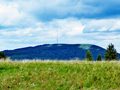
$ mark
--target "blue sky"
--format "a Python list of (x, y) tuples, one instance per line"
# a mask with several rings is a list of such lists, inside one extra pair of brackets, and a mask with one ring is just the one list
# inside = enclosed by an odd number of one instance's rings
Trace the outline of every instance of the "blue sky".
[(76, 43), (83, 44), (81, 43), (93, 44), (101, 46), (105, 48), (106, 48), (109, 43), (113, 43), (118, 51), (119, 53), (120, 51), (120, 44), (119, 46), (120, 38), (120, 0), (108, 0), (110, 1), (104, 0), (54, 0), (0, 0), (0, 50), (13, 49), (23, 47), (39, 45), (44, 44), (51, 44), (56, 43), (57, 31), (59, 31), (59, 43)]

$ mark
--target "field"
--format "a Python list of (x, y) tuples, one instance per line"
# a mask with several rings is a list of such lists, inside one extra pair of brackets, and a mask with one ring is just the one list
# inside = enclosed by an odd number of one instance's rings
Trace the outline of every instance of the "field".
[(0, 62), (0, 90), (120, 90), (120, 62), (115, 61), (113, 62), (91, 62), (83, 61), (85, 62), (75, 61), (68, 61), (70, 62), (64, 61), (58, 61), (60, 62), (52, 61), (42, 61), (24, 62), (16, 62), (9, 61), (5, 62)]

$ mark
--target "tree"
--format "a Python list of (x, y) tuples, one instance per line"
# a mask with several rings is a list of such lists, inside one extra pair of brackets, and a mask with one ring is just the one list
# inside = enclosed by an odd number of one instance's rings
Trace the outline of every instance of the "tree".
[(0, 59), (6, 59), (6, 57), (4, 53), (2, 52), (0, 52)]
[(102, 59), (101, 55), (98, 55), (97, 60), (98, 61), (102, 61)]
[(86, 53), (86, 57), (87, 61), (92, 61), (93, 60), (91, 52), (88, 50)]
[(117, 53), (116, 49), (115, 49), (113, 44), (112, 43), (108, 45), (105, 55), (105, 60), (117, 60)]

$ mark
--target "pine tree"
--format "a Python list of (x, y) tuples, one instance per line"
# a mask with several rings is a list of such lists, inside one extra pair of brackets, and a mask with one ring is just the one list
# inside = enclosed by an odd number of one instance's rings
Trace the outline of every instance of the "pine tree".
[(105, 54), (105, 60), (109, 60), (107, 61), (112, 60), (117, 60), (117, 53), (116, 49), (115, 49), (113, 44), (111, 44), (113, 43), (109, 44)]
[(102, 59), (101, 55), (98, 55), (97, 60), (98, 61), (102, 61)]
[(88, 50), (86, 53), (86, 57), (87, 61), (92, 61), (93, 60), (91, 52)]

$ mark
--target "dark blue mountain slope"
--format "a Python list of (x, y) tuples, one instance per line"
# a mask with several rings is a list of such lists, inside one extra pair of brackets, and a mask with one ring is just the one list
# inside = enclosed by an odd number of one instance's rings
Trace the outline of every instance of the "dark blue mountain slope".
[(54, 60), (67, 60), (76, 59), (76, 58), (81, 60), (85, 59), (87, 49), (88, 50), (90, 50), (92, 54), (94, 60), (96, 60), (96, 59), (99, 53), (102, 57), (103, 59), (104, 57), (105, 49), (95, 45), (87, 44), (44, 44), (46, 45), (41, 45), (33, 47), (29, 47), (23, 48), (12, 50), (5, 50), (4, 52), (6, 55), (7, 56), (14, 60), (15, 60), (32, 59), (30, 60), (34, 59), (38, 59), (47, 60), (45, 59)]

